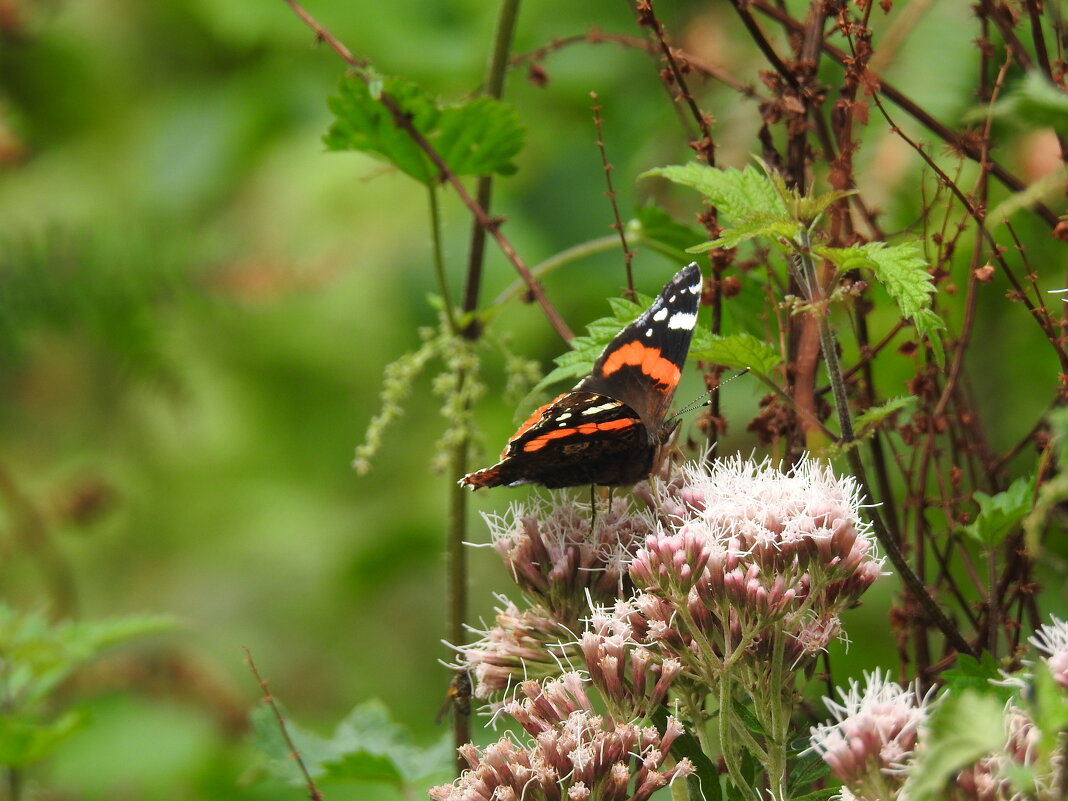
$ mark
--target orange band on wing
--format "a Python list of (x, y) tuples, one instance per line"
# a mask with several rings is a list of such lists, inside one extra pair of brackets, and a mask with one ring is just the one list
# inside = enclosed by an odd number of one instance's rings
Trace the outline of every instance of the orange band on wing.
[(562, 398), (569, 394), (565, 392), (537, 409), (529, 417), (510, 438), (501, 456), (502, 460), (507, 455), (510, 444), (520, 437), (530, 428), (541, 420), (545, 411)]
[(530, 441), (523, 446), (524, 452), (532, 452), (542, 449), (550, 440), (558, 439), (577, 434), (591, 434), (598, 431), (607, 431), (624, 429), (636, 425), (638, 421), (632, 418), (623, 418), (601, 423), (591, 422), (568, 428), (563, 428), (550, 431)]
[(638, 341), (633, 341), (610, 354), (603, 367), (603, 375), (609, 376), (624, 366), (637, 366), (643, 373), (659, 383), (671, 388), (677, 385), (681, 375), (679, 367), (663, 356), (659, 348), (649, 347)]

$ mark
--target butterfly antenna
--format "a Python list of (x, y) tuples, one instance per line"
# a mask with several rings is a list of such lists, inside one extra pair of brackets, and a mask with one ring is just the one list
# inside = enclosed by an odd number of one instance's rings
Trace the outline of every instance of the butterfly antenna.
[(682, 409), (672, 415), (667, 419), (672, 419), (679, 417), (697, 409), (711, 404), (711, 396), (726, 384), (748, 373), (751, 368), (747, 367), (722, 381), (713, 389), (709, 390), (703, 395)]

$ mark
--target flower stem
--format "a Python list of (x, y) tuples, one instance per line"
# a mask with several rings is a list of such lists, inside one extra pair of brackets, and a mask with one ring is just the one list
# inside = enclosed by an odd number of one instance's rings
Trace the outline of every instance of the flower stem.
[(443, 245), (441, 234), (440, 207), (436, 187), (432, 185), (428, 187), (428, 196), (430, 216), (432, 243), (432, 254), (436, 277), (444, 306), (444, 313), (450, 333), (457, 334), (457, 323), (445, 272)]

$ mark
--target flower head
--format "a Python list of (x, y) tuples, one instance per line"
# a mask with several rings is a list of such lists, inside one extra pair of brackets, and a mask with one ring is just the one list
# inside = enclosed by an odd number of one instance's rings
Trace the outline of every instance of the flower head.
[(859, 798), (888, 798), (888, 788), (900, 788), (904, 783), (903, 769), (911, 758), (919, 735), (929, 713), (925, 698), (921, 697), (913, 687), (902, 687), (876, 671), (866, 677), (866, 684), (862, 689), (854, 679), (847, 690), (839, 690), (841, 703), (827, 697), (823, 700), (835, 721), (811, 728), (809, 749), (819, 754), (839, 779)]
[(485, 515), (494, 549), (501, 555), (517, 584), (529, 596), (538, 600), (558, 621), (573, 624), (587, 607), (587, 590), (594, 601), (603, 602), (629, 594), (631, 586), (627, 568), (632, 555), (649, 531), (649, 520), (632, 512), (624, 499), (616, 499), (606, 508), (599, 507), (595, 515), (588, 504), (535, 498), (524, 502), (513, 502), (504, 516)]
[(474, 695), (483, 699), (527, 679), (555, 676), (562, 672), (562, 666), (578, 655), (573, 643), (575, 638), (573, 633), (538, 606), (522, 611), (514, 603), (509, 602), (496, 610), (496, 625), (487, 630), (475, 633), (482, 635), (476, 641), (458, 648), (461, 663), (456, 667), (469, 671), (476, 680)]
[(669, 717), (663, 734), (653, 727), (640, 727), (632, 723), (621, 723), (583, 709), (576, 709), (537, 734), (529, 745), (521, 746), (506, 737), (481, 751), (470, 744), (460, 751), (470, 766), (453, 784), (431, 788), (429, 794), (432, 801), (504, 801), (508, 799), (524, 799), (528, 801), (585, 801), (590, 798), (644, 800), (677, 777), (689, 775), (694, 768), (688, 759), (681, 759), (668, 769), (663, 767), (671, 746), (683, 730), (677, 719)]
[(1042, 654), (1055, 680), (1064, 687), (1068, 687), (1068, 622), (1063, 621), (1051, 615), (1052, 623), (1040, 627), (1029, 640)]

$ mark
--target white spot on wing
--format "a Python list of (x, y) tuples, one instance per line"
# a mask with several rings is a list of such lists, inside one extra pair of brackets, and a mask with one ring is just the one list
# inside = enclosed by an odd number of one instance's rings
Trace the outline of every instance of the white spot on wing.
[(646, 330), (645, 335), (647, 337), (651, 337), (653, 333), (653, 330), (654, 329), (650, 328)]
[(582, 411), (581, 415), (592, 415), (620, 407), (622, 403), (618, 401), (612, 401), (601, 405), (588, 408)]
[(696, 322), (696, 315), (682, 312), (677, 312), (673, 314), (668, 322), (668, 328), (673, 329), (692, 330)]
[(662, 308), (652, 316), (653, 320), (658, 322), (662, 321), (667, 318), (668, 312), (667, 308)]
[(556, 417), (556, 421), (564, 421), (568, 419), (572, 416), (570, 412), (564, 412)]

